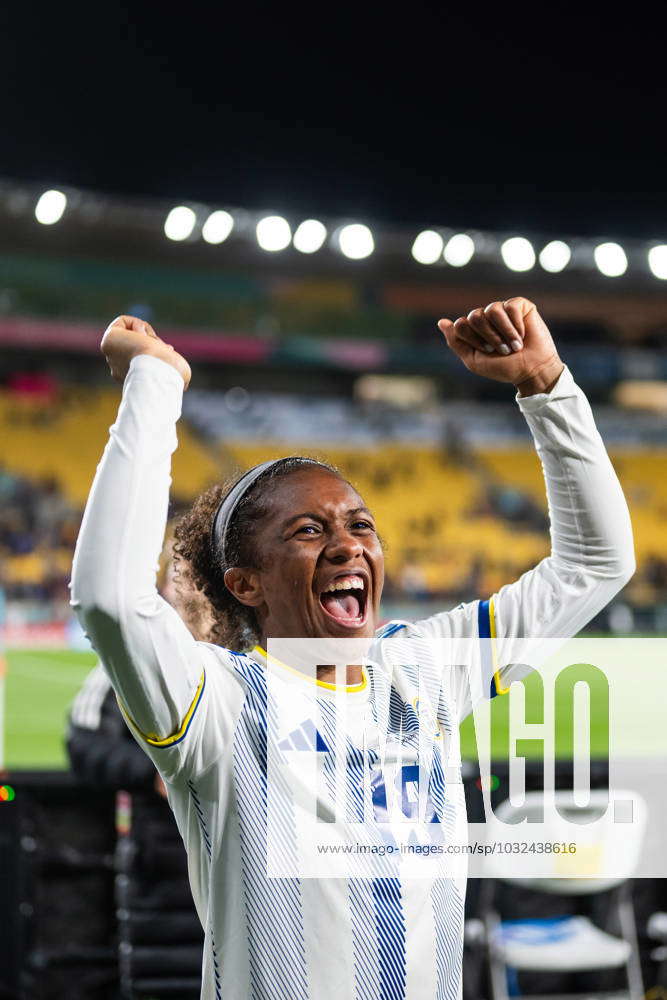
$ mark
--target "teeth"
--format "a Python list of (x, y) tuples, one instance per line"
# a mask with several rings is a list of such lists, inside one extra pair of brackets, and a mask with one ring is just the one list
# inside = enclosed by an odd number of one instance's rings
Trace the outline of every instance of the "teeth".
[(362, 579), (357, 576), (334, 581), (322, 591), (323, 593), (336, 591), (356, 589), (359, 590), (364, 590), (364, 583)]

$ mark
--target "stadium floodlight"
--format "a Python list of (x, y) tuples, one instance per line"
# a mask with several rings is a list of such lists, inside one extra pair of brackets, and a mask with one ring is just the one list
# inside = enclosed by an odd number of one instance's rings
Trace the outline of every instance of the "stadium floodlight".
[(439, 260), (443, 251), (444, 242), (440, 234), (432, 230), (427, 230), (419, 233), (414, 241), (411, 252), (414, 259), (419, 263), (426, 265), (432, 264)]
[(656, 278), (667, 280), (667, 245), (659, 245), (651, 248), (648, 252), (648, 262), (651, 271)]
[(35, 216), (38, 222), (44, 225), (51, 225), (56, 223), (61, 219), (67, 204), (67, 196), (62, 192), (58, 190), (48, 190), (41, 195), (35, 207)]
[(302, 253), (309, 254), (318, 251), (322, 246), (326, 238), (327, 232), (326, 228), (323, 223), (318, 220), (312, 219), (308, 219), (299, 224), (293, 238), (293, 244), (296, 249)]
[(171, 241), (181, 241), (185, 240), (192, 234), (196, 221), (196, 214), (191, 208), (182, 205), (172, 208), (166, 218), (164, 225), (164, 233)]
[(232, 231), (234, 224), (234, 220), (231, 214), (223, 210), (217, 210), (210, 214), (206, 220), (202, 229), (202, 237), (208, 244), (217, 245), (225, 241)]
[(563, 270), (569, 264), (571, 257), (571, 249), (565, 242), (558, 240), (553, 240), (546, 245), (539, 254), (539, 262), (543, 269), (551, 273), (557, 273)]
[(504, 241), (501, 247), (501, 255), (504, 262), (509, 269), (516, 272), (525, 272), (533, 268), (536, 258), (534, 248), (528, 239), (521, 237), (513, 237)]
[(626, 272), (628, 264), (627, 257), (624, 250), (620, 245), (613, 242), (608, 242), (596, 246), (594, 250), (594, 259), (599, 271), (604, 275), (608, 277), (618, 277)]
[(373, 253), (375, 246), (372, 232), (368, 227), (362, 224), (349, 224), (342, 227), (338, 235), (339, 248), (343, 255), (350, 259), (358, 260), (366, 258)]
[(444, 251), (444, 257), (447, 263), (455, 267), (462, 267), (469, 263), (475, 251), (475, 245), (473, 239), (467, 234), (460, 233), (452, 236), (448, 241)]
[(263, 218), (257, 223), (256, 230), (256, 236), (259, 246), (264, 250), (270, 252), (275, 252), (283, 250), (288, 246), (291, 240), (291, 230), (287, 220), (279, 216), (268, 216)]

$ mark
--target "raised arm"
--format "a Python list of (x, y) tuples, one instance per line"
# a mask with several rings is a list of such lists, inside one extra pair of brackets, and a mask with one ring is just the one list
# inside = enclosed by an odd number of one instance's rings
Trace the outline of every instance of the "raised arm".
[(156, 574), (165, 531), (169, 498), (171, 453), (178, 447), (175, 426), (180, 415), (182, 395), (190, 376), (189, 365), (141, 321), (130, 317), (119, 317), (107, 331), (101, 344), (114, 378), (124, 383), (121, 405), (91, 488), (75, 550), (71, 584), (71, 603), (84, 629), (103, 662), (119, 700), (142, 735), (155, 746), (176, 740), (197, 706), (205, 682), (201, 650), (175, 610), (156, 591)]
[(576, 635), (618, 592), (629, 580), (635, 569), (633, 538), (628, 508), (619, 482), (596, 427), (587, 399), (575, 383), (569, 370), (565, 369), (551, 392), (516, 398), (533, 436), (545, 477), (551, 529), (551, 554), (517, 581), (502, 588), (494, 599), (497, 637), (568, 637)]
[(450, 346), (470, 369), (488, 377), (513, 383), (518, 388), (517, 401), (529, 425), (544, 472), (550, 514), (552, 554), (515, 582), (502, 588), (489, 606), (481, 605), (481, 619), (489, 611), (488, 629), (500, 639), (514, 637), (572, 637), (599, 612), (628, 581), (635, 569), (632, 529), (624, 496), (595, 424), (588, 402), (560, 360), (550, 334), (533, 303), (521, 298), (475, 310), (454, 324), (442, 319), (439, 325)]

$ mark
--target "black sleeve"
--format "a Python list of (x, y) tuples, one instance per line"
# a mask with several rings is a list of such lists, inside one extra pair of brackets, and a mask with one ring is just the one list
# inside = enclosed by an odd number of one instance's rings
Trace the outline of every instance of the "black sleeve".
[(113, 690), (109, 689), (101, 705), (98, 728), (88, 728), (75, 724), (69, 716), (66, 745), (72, 770), (81, 781), (100, 787), (134, 790), (150, 788), (154, 783), (156, 771), (153, 763), (133, 739), (120, 713)]

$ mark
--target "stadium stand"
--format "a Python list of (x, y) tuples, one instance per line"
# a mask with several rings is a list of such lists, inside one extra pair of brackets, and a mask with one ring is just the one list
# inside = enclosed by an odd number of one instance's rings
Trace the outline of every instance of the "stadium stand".
[[(326, 457), (347, 475), (375, 510), (387, 550), (387, 596), (389, 600), (461, 600), (492, 592), (547, 554), (548, 541), (544, 485), (539, 463), (512, 406), (487, 405), (482, 412), (469, 402), (406, 410), (334, 397), (194, 389), (186, 395), (173, 467), (172, 512), (177, 512), (206, 486), (252, 464), (290, 452)], [(53, 601), (56, 616), (66, 616), (71, 557), (83, 505), (118, 405), (118, 390), (39, 379), (0, 391), (0, 580), (9, 600)], [(639, 569), (625, 596), (641, 608), (664, 602), (667, 591), (667, 540), (660, 529), (667, 511), (667, 449), (659, 444), (645, 448), (628, 444), (628, 421), (620, 422), (614, 410), (601, 413), (608, 434), (622, 438), (619, 447), (610, 446), (632, 509)]]
[[(74, 386), (61, 388), (58, 401), (45, 406), (39, 400), (28, 410), (24, 400), (19, 408), (14, 392), (6, 390), (0, 394), (0, 460), (12, 473), (32, 479), (47, 476), (55, 478), (66, 500), (80, 507), (85, 503), (93, 476), (118, 408), (119, 392), (115, 389), (99, 389)], [(186, 424), (179, 426), (179, 447), (174, 462), (174, 481), (187, 483), (188, 492), (194, 494), (217, 476), (217, 467), (200, 443), (190, 433)]]

